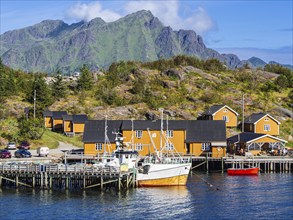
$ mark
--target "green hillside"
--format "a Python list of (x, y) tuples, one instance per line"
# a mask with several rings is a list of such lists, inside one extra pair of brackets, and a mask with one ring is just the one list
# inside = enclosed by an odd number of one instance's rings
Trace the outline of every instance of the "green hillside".
[[(36, 89), (36, 115), (41, 118), (42, 111), (47, 107), (51, 110), (65, 110), (72, 114), (83, 113), (87, 114), (90, 119), (104, 119), (106, 115), (111, 119), (151, 119), (160, 118), (159, 109), (163, 107), (165, 114), (171, 119), (195, 119), (208, 107), (214, 104), (225, 104), (236, 110), (240, 114), (239, 123), (242, 119), (242, 93), (245, 98), (245, 115), (247, 116), (252, 113), (267, 112), (281, 122), (280, 137), (288, 141), (292, 147), (292, 121), (290, 117), (293, 98), (292, 86), (293, 75), (292, 71), (278, 65), (265, 66), (266, 71), (260, 69), (256, 70), (245, 68), (234, 70), (228, 70), (222, 63), (214, 59), (203, 61), (193, 57), (179, 56), (170, 59), (143, 63), (139, 62), (125, 62), (113, 63), (107, 71), (90, 73), (86, 65), (80, 70), (81, 76), (77, 80), (56, 75), (52, 79), (44, 74), (29, 74), (13, 70), (1, 64), (1, 72), (0, 103), (1, 110), (0, 133), (2, 143), (12, 138), (26, 137), (21, 131), (19, 124), (23, 123), (24, 113), (24, 107), (31, 107), (27, 117), (32, 118), (33, 93)], [(228, 130), (228, 136), (238, 131)]]

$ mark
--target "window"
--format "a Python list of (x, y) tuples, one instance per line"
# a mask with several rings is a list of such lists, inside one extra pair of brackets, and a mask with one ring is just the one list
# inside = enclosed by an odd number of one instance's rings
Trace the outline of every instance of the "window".
[(268, 121), (269, 121), (269, 118), (266, 118), (263, 120)]
[(202, 151), (209, 151), (210, 149), (211, 144), (209, 143), (202, 143)]
[(227, 109), (224, 109), (223, 112), (227, 112)]
[(173, 138), (173, 130), (167, 130), (166, 133), (167, 138)]
[(152, 138), (156, 138), (156, 133), (153, 133), (152, 136)]
[(96, 143), (96, 149), (97, 151), (101, 151), (103, 148), (103, 144), (101, 143)]
[(136, 138), (142, 138), (142, 130), (136, 130), (135, 132)]
[(270, 125), (265, 124), (264, 127), (264, 131), (270, 131)]
[(166, 143), (166, 147), (165, 145), (166, 149), (167, 150), (174, 150), (174, 146), (173, 143)]
[(135, 145), (135, 149), (138, 151), (142, 151), (142, 144), (140, 143), (136, 143)]
[(229, 116), (223, 116), (223, 120), (227, 122), (229, 122)]

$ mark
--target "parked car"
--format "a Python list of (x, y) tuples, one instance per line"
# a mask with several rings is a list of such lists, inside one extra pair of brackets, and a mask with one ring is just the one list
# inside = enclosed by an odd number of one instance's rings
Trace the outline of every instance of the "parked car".
[(20, 145), (17, 147), (20, 149), (24, 149), (29, 150), (30, 148), (30, 143), (27, 141), (22, 141)]
[(7, 145), (6, 149), (8, 149), (12, 150), (16, 149), (16, 143), (14, 142), (9, 142)]
[(25, 158), (26, 157), (27, 158), (32, 156), (30, 152), (29, 151), (24, 149), (20, 149), (20, 150), (15, 151), (15, 157), (18, 158)]
[(45, 156), (46, 158), (49, 153), (49, 148), (44, 146), (42, 147), (37, 148), (37, 153), (40, 157), (44, 157)]
[(0, 152), (0, 158), (11, 158), (11, 154), (10, 151), (9, 151), (5, 149), (1, 149)]

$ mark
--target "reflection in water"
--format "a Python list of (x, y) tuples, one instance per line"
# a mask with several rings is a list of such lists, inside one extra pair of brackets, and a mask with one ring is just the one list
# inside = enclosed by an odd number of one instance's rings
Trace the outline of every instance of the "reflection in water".
[(0, 207), (5, 207), (5, 212), (0, 212), (0, 219), (58, 219), (119, 219), (123, 218), (128, 219), (172, 219), (176, 218), (183, 219), (211, 219), (262, 218), (292, 219), (293, 196), (292, 187), (292, 174), (261, 174), (258, 176), (228, 176), (225, 174), (200, 174), (200, 178), (194, 175), (190, 176), (186, 187), (174, 187), (142, 188), (132, 189), (126, 192), (119, 192), (113, 191), (102, 192), (98, 188), (84, 191), (52, 190), (44, 190), (20, 188), (19, 189), (9, 188), (0, 190)]

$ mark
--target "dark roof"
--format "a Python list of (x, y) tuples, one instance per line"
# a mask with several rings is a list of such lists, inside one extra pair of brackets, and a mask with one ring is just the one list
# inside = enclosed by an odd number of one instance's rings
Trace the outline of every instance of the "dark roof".
[(214, 105), (210, 107), (210, 108), (201, 114), (205, 115), (212, 115), (219, 110), (225, 106), (226, 105)]
[(46, 117), (52, 117), (53, 113), (53, 112), (49, 110), (45, 110), (44, 112), (43, 110), (43, 116)]
[[(83, 142), (86, 143), (104, 143), (105, 139), (105, 120), (90, 120), (85, 122), (85, 126), (83, 138)], [(107, 135), (111, 143), (114, 143), (116, 135), (112, 133), (115, 132), (120, 132), (121, 130), (122, 120), (107, 120)]]
[(245, 118), (244, 123), (248, 123), (248, 124), (252, 123), (253, 124), (262, 118), (267, 114), (264, 113), (254, 113), (249, 116), (250, 117)]
[(62, 119), (63, 115), (67, 115), (67, 112), (65, 111), (52, 111), (52, 118), (55, 119)]
[(73, 116), (71, 115), (64, 115), (62, 116), (63, 120), (70, 121), (72, 121)]
[(228, 138), (227, 141), (233, 144), (237, 142), (239, 142), (239, 138), (240, 140), (240, 142), (244, 143), (255, 139), (261, 137), (265, 135), (266, 134), (262, 134), (250, 132), (244, 132), (234, 136)]
[[(149, 120), (133, 120), (133, 130), (148, 130), (146, 129), (153, 130), (161, 130), (161, 120), (153, 120), (155, 121)], [(167, 128), (167, 122), (168, 124), (168, 130), (186, 130), (188, 121), (184, 120), (167, 120), (169, 121), (163, 120), (163, 130), (166, 130)], [(121, 130), (132, 130), (132, 124), (131, 120), (124, 120), (122, 126)]]
[(73, 119), (72, 119), (74, 123), (83, 123), (87, 121), (88, 119), (87, 115), (83, 114), (79, 114), (81, 115), (73, 115)]
[(214, 141), (226, 142), (226, 128), (225, 121), (220, 120), (216, 121), (210, 120), (193, 120), (188, 122), (188, 126), (186, 134), (186, 138), (185, 142), (187, 143), (206, 142), (216, 142)]

